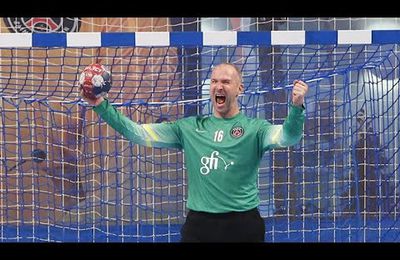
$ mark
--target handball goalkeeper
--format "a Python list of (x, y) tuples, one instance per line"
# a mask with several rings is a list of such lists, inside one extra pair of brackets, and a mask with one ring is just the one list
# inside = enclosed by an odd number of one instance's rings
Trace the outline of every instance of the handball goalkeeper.
[(282, 125), (274, 125), (264, 119), (250, 118), (239, 111), (238, 97), (244, 90), (241, 73), (235, 65), (230, 63), (224, 63), (214, 67), (212, 72), (210, 87), (210, 96), (213, 107), (213, 115), (182, 118), (174, 122), (166, 122), (150, 124), (137, 124), (114, 108), (102, 94), (94, 95), (91, 91), (90, 76), (85, 87), (81, 86), (81, 95), (83, 99), (93, 106), (93, 110), (116, 131), (132, 142), (149, 147), (168, 148), (175, 148), (184, 150), (188, 179), (187, 217), (181, 229), (181, 242), (263, 242), (265, 237), (265, 223), (258, 210), (259, 200), (257, 183), (258, 167), (264, 153), (272, 149), (296, 145), (301, 139), (303, 134), (304, 118), (304, 99), (309, 86), (301, 80), (294, 80), (288, 115)]

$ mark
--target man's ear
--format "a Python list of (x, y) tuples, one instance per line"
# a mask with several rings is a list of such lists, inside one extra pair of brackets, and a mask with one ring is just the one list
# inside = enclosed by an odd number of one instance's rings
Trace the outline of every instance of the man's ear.
[[(244, 89), (244, 85), (242, 84), (240, 84), (239, 89), (239, 94), (243, 93)], [(237, 94), (237, 96), (238, 96), (238, 95)]]

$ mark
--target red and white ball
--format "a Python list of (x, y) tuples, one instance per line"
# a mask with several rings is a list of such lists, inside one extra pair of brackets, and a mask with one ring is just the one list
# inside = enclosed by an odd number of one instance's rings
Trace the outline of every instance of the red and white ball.
[(83, 91), (83, 95), (87, 98), (94, 100), (102, 96), (105, 96), (109, 91), (111, 87), (111, 75), (110, 71), (108, 71), (106, 67), (98, 63), (95, 63), (88, 66), (84, 69), (80, 75), (79, 82), (80, 89), (84, 90)]

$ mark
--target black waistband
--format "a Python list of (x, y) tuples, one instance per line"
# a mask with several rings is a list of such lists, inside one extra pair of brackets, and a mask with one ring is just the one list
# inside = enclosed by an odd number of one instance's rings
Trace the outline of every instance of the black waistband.
[(234, 216), (252, 213), (254, 212), (258, 212), (258, 208), (257, 207), (246, 211), (236, 211), (220, 213), (213, 213), (200, 211), (190, 210), (189, 209), (188, 216), (192, 214), (195, 215), (210, 217), (218, 218), (222, 218), (230, 216)]

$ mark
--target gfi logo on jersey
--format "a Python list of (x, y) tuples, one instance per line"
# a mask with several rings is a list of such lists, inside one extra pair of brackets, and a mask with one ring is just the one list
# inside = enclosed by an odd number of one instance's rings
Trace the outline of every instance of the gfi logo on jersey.
[(218, 169), (219, 163), (219, 159), (221, 159), (224, 164), (224, 169), (226, 172), (227, 168), (231, 165), (234, 165), (234, 162), (227, 163), (220, 155), (221, 154), (217, 151), (213, 151), (210, 156), (210, 157), (203, 156), (201, 159), (201, 164), (204, 166), (200, 168), (200, 173), (203, 175), (207, 175), (209, 174), (211, 170), (215, 170)]

